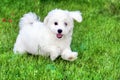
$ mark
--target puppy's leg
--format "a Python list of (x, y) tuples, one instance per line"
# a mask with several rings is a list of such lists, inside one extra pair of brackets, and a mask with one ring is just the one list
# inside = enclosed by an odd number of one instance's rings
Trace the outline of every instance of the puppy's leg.
[(73, 61), (77, 59), (78, 53), (76, 52), (72, 52), (71, 49), (67, 48), (69, 49), (65, 49), (62, 53), (61, 56), (64, 60)]
[(53, 50), (50, 54), (50, 58), (53, 62), (59, 55), (60, 54), (56, 51), (53, 52)]
[(50, 58), (53, 62), (60, 54), (60, 50), (57, 48), (53, 47), (52, 49), (51, 47)]
[(14, 46), (13, 50), (15, 54), (21, 54), (25, 53), (25, 50), (22, 42), (19, 36), (18, 37)]
[(53, 62), (60, 54), (60, 50), (59, 49), (55, 47), (51, 47), (49, 50), (50, 54), (50, 58)]

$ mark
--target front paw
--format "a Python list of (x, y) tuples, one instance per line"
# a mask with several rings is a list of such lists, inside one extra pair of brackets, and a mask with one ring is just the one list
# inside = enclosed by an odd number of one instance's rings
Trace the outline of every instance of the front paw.
[(51, 55), (50, 58), (53, 62), (58, 56), (54, 55)]
[(61, 54), (57, 53), (51, 53), (50, 55), (50, 59), (53, 61)]
[(73, 61), (77, 59), (78, 53), (77, 52), (73, 52), (69, 54), (71, 55), (68, 57), (69, 62), (70, 61)]
[(61, 56), (64, 60), (73, 61), (77, 59), (78, 53), (76, 52), (71, 52), (67, 53), (63, 53)]

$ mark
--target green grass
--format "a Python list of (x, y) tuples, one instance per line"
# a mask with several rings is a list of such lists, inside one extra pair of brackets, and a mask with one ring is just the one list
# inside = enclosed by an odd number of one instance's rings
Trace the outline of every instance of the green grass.
[[(0, 80), (120, 80), (120, 1), (118, 0), (45, 0), (47, 1), (41, 0), (1, 0), (0, 3)], [(73, 62), (65, 61), (63, 60), (59, 57), (56, 61), (52, 62), (49, 58), (45, 58), (40, 56), (24, 55), (14, 55), (12, 50), (13, 48), (14, 43), (18, 34), (19, 29), (18, 28), (18, 24), (19, 20), (22, 16), (24, 14), (31, 11), (36, 13), (36, 14), (40, 16), (42, 21), (49, 11), (54, 9), (58, 8), (70, 10), (74, 11), (75, 10), (80, 10), (82, 13), (83, 18), (83, 22), (79, 23), (75, 22), (75, 24), (73, 38), (71, 46), (73, 51), (78, 51), (79, 55), (77, 60)]]

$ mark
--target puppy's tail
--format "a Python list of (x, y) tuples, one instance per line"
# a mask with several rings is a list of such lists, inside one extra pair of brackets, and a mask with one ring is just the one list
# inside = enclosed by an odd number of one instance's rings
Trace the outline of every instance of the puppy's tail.
[(34, 13), (30, 12), (28, 13), (23, 15), (23, 16), (20, 20), (19, 25), (20, 29), (21, 29), (26, 26), (32, 26), (33, 23), (40, 21), (40, 18)]

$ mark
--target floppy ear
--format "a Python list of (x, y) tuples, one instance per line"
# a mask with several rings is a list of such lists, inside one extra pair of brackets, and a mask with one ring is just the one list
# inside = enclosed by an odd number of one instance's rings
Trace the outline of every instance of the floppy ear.
[(49, 16), (46, 16), (44, 20), (44, 24), (47, 25), (49, 18)]
[(72, 11), (70, 12), (69, 12), (71, 17), (78, 22), (82, 22), (82, 17), (80, 11)]

